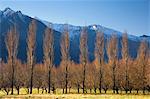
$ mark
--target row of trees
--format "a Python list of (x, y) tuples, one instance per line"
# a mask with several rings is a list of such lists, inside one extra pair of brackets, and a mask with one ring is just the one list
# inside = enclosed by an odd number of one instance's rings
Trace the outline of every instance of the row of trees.
[[(139, 48), (137, 57), (136, 59), (132, 59), (129, 54), (128, 37), (127, 33), (124, 33), (122, 37), (122, 57), (120, 60), (118, 57), (118, 37), (114, 34), (107, 40), (107, 44), (105, 44), (104, 35), (102, 32), (96, 31), (95, 52), (95, 59), (92, 63), (88, 61), (88, 48), (87, 44), (88, 40), (87, 29), (86, 27), (82, 30), (80, 38), (80, 64), (75, 63), (70, 60), (70, 55), (69, 51), (70, 47), (70, 40), (69, 36), (68, 27), (64, 27), (64, 33), (62, 33), (61, 42), (61, 49), (62, 59), (61, 63), (59, 67), (55, 67), (53, 63), (54, 59), (54, 37), (53, 30), (49, 28), (46, 28), (43, 38), (43, 44), (44, 58), (43, 63), (39, 64), (36, 63), (35, 51), (36, 39), (36, 22), (34, 19), (29, 26), (29, 30), (27, 40), (27, 63), (23, 63), (17, 58), (18, 46), (19, 38), (18, 33), (15, 27), (11, 28), (6, 37), (5, 42), (7, 47), (8, 55), (8, 60), (6, 64), (1, 60), (0, 69), (0, 89), (9, 94), (10, 91), (13, 95), (15, 88), (19, 94), (20, 88), (25, 88), (28, 93), (32, 94), (32, 89), (37, 87), (38, 93), (40, 89), (47, 92), (51, 94), (51, 89), (55, 93), (57, 87), (63, 89), (63, 93), (67, 93), (70, 92), (70, 89), (77, 89), (78, 94), (82, 88), (82, 93), (86, 93), (88, 88), (91, 93), (93, 89), (96, 94), (98, 89), (101, 94), (103, 89), (105, 93), (110, 89), (112, 89), (114, 93), (118, 93), (124, 91), (127, 93), (133, 90), (140, 91), (138, 90), (143, 90), (143, 94), (145, 94), (145, 90), (150, 91), (150, 51), (148, 47), (148, 41), (142, 40)], [(106, 63), (105, 57), (105, 52), (107, 52), (108, 60)]]

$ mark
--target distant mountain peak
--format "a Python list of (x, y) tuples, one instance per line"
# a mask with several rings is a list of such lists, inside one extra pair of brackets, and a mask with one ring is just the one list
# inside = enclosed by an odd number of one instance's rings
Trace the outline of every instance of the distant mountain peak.
[(7, 7), (3, 10), (5, 11), (9, 10), (13, 11), (11, 8)]
[(95, 24), (91, 26), (91, 29), (96, 30), (97, 30), (97, 25)]
[(14, 12), (15, 14), (15, 11), (8, 7), (7, 8), (6, 7), (4, 11), (3, 9), (3, 15), (8, 16), (13, 14)]
[[(7, 19), (11, 21), (12, 21), (11, 18), (8, 17), (11, 17), (15, 18), (19, 17), (22, 21), (23, 23), (24, 21), (24, 13), (23, 15), (21, 11), (15, 11), (8, 7), (6, 8), (2, 11), (0, 11), (0, 16), (5, 19)], [(0, 19), (0, 21), (1, 21), (1, 20)]]
[(145, 38), (150, 37), (150, 36), (146, 35), (143, 35), (139, 37), (144, 37)]

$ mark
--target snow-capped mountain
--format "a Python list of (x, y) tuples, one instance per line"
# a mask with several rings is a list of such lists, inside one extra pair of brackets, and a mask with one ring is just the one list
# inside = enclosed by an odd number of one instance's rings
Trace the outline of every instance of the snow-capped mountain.
[[(32, 17), (22, 14), (21, 11), (14, 11), (9, 8), (4, 9), (6, 10), (0, 11), (0, 58), (4, 59), (6, 62), (7, 58), (7, 54), (8, 55), (6, 47), (4, 38), (6, 37), (6, 34), (9, 29), (12, 25), (16, 24), (18, 33), (19, 33), (20, 38), (19, 41), (18, 54), (18, 58), (25, 62), (27, 57), (26, 52), (27, 47), (26, 40), (28, 31), (28, 27), (32, 19), (36, 20), (37, 25), (36, 38), (36, 56), (37, 62), (42, 62), (43, 60), (43, 47), (42, 49), (43, 43), (43, 33), (45, 32), (45, 28), (49, 27), (54, 29), (54, 55), (55, 55), (54, 59), (54, 63), (58, 66), (61, 61), (61, 54), (60, 47), (61, 39), (61, 35), (63, 32), (66, 24), (58, 24), (45, 21), (36, 17), (36, 18), (32, 18)], [(100, 30), (100, 31), (104, 32), (105, 40), (106, 42), (109, 37), (110, 37), (112, 33), (116, 33), (119, 40), (119, 50), (118, 48), (119, 57), (121, 57), (121, 45), (122, 33), (118, 31), (104, 27), (104, 26), (93, 24), (95, 25), (91, 25), (87, 26), (88, 32), (88, 46), (89, 56), (89, 60), (92, 61), (94, 60), (94, 51), (95, 45), (94, 45), (96, 37), (96, 30)], [(67, 26), (69, 31), (70, 39), (70, 59), (73, 60), (78, 63), (80, 58), (79, 56), (80, 52), (79, 46), (80, 42), (80, 34), (82, 30), (83, 26), (76, 26), (68, 24)], [(140, 44), (140, 40), (145, 39), (150, 40), (145, 37), (138, 37), (133, 35), (129, 35), (129, 53), (131, 57), (135, 58), (137, 54), (138, 48)], [(107, 60), (107, 53), (105, 53), (106, 58)]]
[(81, 26), (74, 26), (69, 24), (62, 24), (54, 23), (46, 21), (44, 21), (36, 17), (36, 19), (37, 19), (45, 24), (47, 27), (52, 28), (57, 31), (58, 31), (62, 33), (64, 32), (64, 29), (65, 25), (67, 25), (67, 26), (69, 33), (70, 38), (75, 37), (73, 36), (77, 35), (81, 32), (82, 28)]
[[(76, 26), (69, 24), (62, 24), (54, 23), (39, 19), (40, 18), (35, 18), (37, 19), (44, 23), (46, 26), (51, 27), (55, 30), (60, 32), (63, 33), (65, 25), (69, 26), (68, 27), (68, 31), (69, 31), (70, 38), (72, 38), (76, 35), (80, 34), (80, 33), (82, 30), (83, 26)], [(88, 28), (89, 29), (94, 31), (98, 30), (102, 32), (108, 37), (112, 35), (112, 33), (118, 34), (116, 35), (120, 37), (122, 36), (122, 32), (114, 30), (114, 29), (107, 28), (101, 25), (98, 25), (95, 24), (87, 26)], [(139, 41), (142, 39), (138, 37), (133, 35), (128, 34), (128, 38), (132, 40), (137, 41), (137, 40)], [(148, 40), (150, 41), (149, 38)]]
[[(36, 18), (39, 20), (43, 22), (46, 26), (51, 27), (57, 31), (58, 31), (63, 33), (65, 25), (67, 25), (69, 31), (70, 37), (71, 37), (79, 33), (80, 33), (81, 29), (82, 31), (83, 26), (76, 26), (69, 24), (63, 24), (53, 23), (46, 21), (40, 20), (42, 19)], [(100, 25), (90, 25), (86, 27), (89, 27), (87, 28), (94, 31), (99, 30), (103, 32), (107, 35), (111, 35), (113, 33), (117, 33), (118, 36), (121, 36), (122, 33), (118, 31), (111, 29), (105, 27)], [(78, 31), (80, 32), (77, 32)]]
[(6, 8), (3, 12), (4, 17), (6, 17), (11, 15), (16, 12), (10, 9), (11, 8)]

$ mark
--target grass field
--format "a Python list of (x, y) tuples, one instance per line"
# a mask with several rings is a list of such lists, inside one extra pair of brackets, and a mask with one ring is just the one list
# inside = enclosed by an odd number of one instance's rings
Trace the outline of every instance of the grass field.
[(81, 94), (63, 94), (59, 95), (49, 94), (51, 95), (45, 94), (35, 94), (31, 95), (15, 95), (1, 96), (1, 98), (8, 99), (6, 98), (11, 98), (11, 99), (15, 98), (20, 99), (150, 99), (150, 96), (148, 95), (119, 95), (113, 94), (115, 95), (109, 94), (94, 95), (88, 94), (85, 95)]
[(32, 95), (26, 94), (25, 88), (24, 90), (23, 87), (20, 91), (20, 95), (17, 95), (17, 92), (15, 92), (15, 95), (6, 95), (6, 93), (2, 91), (0, 91), (0, 98), (3, 99), (11, 98), (12, 99), (17, 99), (15, 98), (20, 99), (150, 99), (150, 95), (143, 95), (140, 93), (137, 95), (133, 93), (131, 94), (123, 94), (125, 93), (119, 94), (112, 94), (112, 91), (108, 91), (108, 93), (106, 94), (98, 94), (97, 92), (96, 96), (94, 93), (90, 94), (89, 93), (87, 94), (77, 94), (74, 92), (72, 91), (76, 91), (72, 89), (71, 92), (75, 93), (73, 94), (62, 94), (62, 92), (61, 94), (62, 90), (58, 89), (56, 93), (57, 94), (45, 94), (47, 93), (42, 94), (40, 89), (40, 94), (37, 94), (37, 90), (35, 89), (34, 88), (33, 93)]

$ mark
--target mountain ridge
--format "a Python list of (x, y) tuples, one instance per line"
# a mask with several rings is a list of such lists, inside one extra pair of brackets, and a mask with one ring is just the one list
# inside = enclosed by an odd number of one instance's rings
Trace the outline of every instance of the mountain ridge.
[[(106, 27), (101, 25), (95, 24), (91, 24), (86, 26), (94, 30), (93, 27), (96, 26), (96, 28), (102, 31), (103, 33), (103, 31), (108, 29), (109, 30), (111, 31), (110, 34), (115, 33), (117, 33), (118, 35), (123, 32), (120, 32), (120, 31), (109, 28)], [(67, 25), (64, 23), (59, 24), (61, 23), (54, 23), (43, 20), (37, 17), (32, 18), (35, 19), (36, 19), (42, 22), (48, 27), (49, 27), (49, 24), (54, 25), (54, 27), (58, 27), (57, 26), (62, 28), (63, 27), (65, 26), (63, 25)], [(6, 15), (6, 17), (8, 13), (9, 15), (10, 13), (10, 15), (15, 13), (22, 14), (22, 15), (30, 17), (30, 16), (24, 14), (23, 15), (21, 11), (15, 11), (8, 7), (6, 8), (2, 11), (0, 9), (0, 12), (5, 13), (3, 12), (7, 13)], [(69, 27), (76, 28), (78, 28), (83, 29), (81, 28), (85, 26), (83, 26), (77, 25), (67, 24)], [(130, 36), (139, 37), (143, 36), (141, 35), (142, 36), (138, 36), (131, 34), (127, 34)], [(62, 30), (57, 30), (59, 29), (53, 28), (57, 31), (62, 32)], [(9, 13), (7, 12), (11, 12)]]
[[(67, 25), (68, 25), (69, 29), (68, 27), (69, 30), (70, 36), (71, 38), (73, 35), (74, 33), (75, 35), (80, 28), (80, 33), (81, 31), (81, 29), (84, 27), (86, 27), (84, 26), (80, 26), (76, 25), (61, 23), (62, 24), (58, 23), (54, 23), (46, 21), (36, 17), (36, 19), (42, 22), (48, 27), (50, 26), (51, 27), (55, 30), (61, 32), (62, 34), (64, 26)], [(100, 30), (102, 32), (108, 36), (111, 36), (113, 32), (114, 33), (118, 35), (118, 36), (122, 36), (123, 32), (118, 31), (110, 28), (108, 28), (104, 26), (95, 24), (91, 24), (91, 25), (86, 26), (87, 27), (91, 29), (91, 30), (95, 30), (93, 27), (96, 27), (96, 30)], [(132, 34), (128, 34), (128, 38), (136, 41), (139, 40), (140, 42), (141, 39), (145, 39), (149, 41), (150, 43), (150, 39), (145, 38), (141, 38), (141, 36), (137, 36)], [(74, 30), (71, 29), (75, 28), (74, 29)]]
[[(37, 57), (36, 61), (39, 62), (43, 62), (43, 48), (42, 50), (43, 42), (43, 36), (42, 36), (45, 30), (48, 26), (45, 24), (39, 19), (30, 17), (30, 16), (22, 14), (21, 11), (17, 11), (10, 14), (11, 13), (6, 13), (8, 14), (3, 16), (3, 10), (0, 16), (0, 27), (1, 25), (0, 32), (0, 38), (1, 36), (0, 44), (0, 48), (1, 48), (0, 52), (0, 56), (3, 60), (7, 61), (7, 57), (8, 55), (6, 47), (4, 40), (5, 37), (7, 32), (11, 26), (11, 25), (15, 23), (18, 27), (19, 35), (20, 36), (19, 47), (18, 46), (19, 51), (17, 57), (23, 61), (24, 62), (26, 62), (27, 57), (26, 52), (27, 47), (26, 40), (28, 31), (28, 27), (32, 19), (35, 19), (37, 24), (36, 39), (37, 37), (36, 42), (37, 42), (36, 47), (36, 57)], [(77, 63), (79, 63), (80, 55), (79, 57), (80, 51), (79, 45), (80, 43), (80, 35), (82, 28), (83, 27), (70, 25), (71, 28), (68, 28), (72, 30), (68, 32), (71, 38), (70, 43), (70, 60), (72, 60), (76, 62)], [(60, 44), (61, 36), (64, 26), (63, 24), (52, 24), (56, 26), (54, 28), (53, 26), (54, 32), (54, 46), (55, 44), (54, 51), (54, 63), (57, 65), (59, 65), (61, 61), (61, 55)], [(94, 45), (96, 37), (96, 33), (95, 29), (98, 27), (95, 25), (89, 25), (87, 29), (88, 33), (88, 46), (89, 56), (89, 60), (92, 61), (94, 60), (94, 51), (95, 45)], [(131, 57), (135, 58), (137, 54), (138, 49), (140, 42), (143, 38), (138, 37), (134, 36), (129, 36), (129, 53)], [(118, 42), (119, 49), (118, 51), (119, 55), (117, 56), (121, 57), (121, 44), (122, 34), (119, 32), (121, 34), (117, 35), (119, 41)], [(104, 32), (105, 36), (105, 42), (111, 35), (112, 33), (113, 32), (106, 29)], [(107, 54), (105, 50), (105, 57), (107, 61)], [(7, 8), (7, 10), (11, 11), (10, 8)], [(108, 34), (105, 32), (108, 32), (109, 35), (105, 35)], [(101, 28), (100, 24), (99, 27), (100, 28)]]

